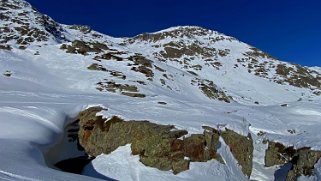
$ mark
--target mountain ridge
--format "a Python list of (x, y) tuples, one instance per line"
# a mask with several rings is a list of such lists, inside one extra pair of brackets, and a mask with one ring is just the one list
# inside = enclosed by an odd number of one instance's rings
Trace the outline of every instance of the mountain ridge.
[[(135, 64), (129, 65), (132, 71), (140, 73), (146, 76), (148, 80), (152, 79), (156, 72), (161, 73), (163, 69), (161, 65), (164, 63), (178, 69), (186, 71), (183, 75), (188, 74), (194, 76), (193, 80), (189, 80), (190, 84), (197, 85), (204, 95), (210, 98), (220, 99), (230, 103), (231, 100), (221, 88), (225, 85), (217, 86), (214, 79), (207, 76), (212, 74), (204, 75), (199, 75), (199, 71), (202, 74), (202, 69), (206, 69), (206, 71), (219, 72), (216, 76), (235, 73), (233, 69), (239, 69), (238, 72), (245, 71), (250, 74), (281, 84), (289, 84), (296, 87), (310, 88), (316, 94), (320, 94), (321, 80), (321, 73), (309, 68), (282, 62), (263, 52), (232, 37), (230, 37), (215, 31), (196, 26), (179, 26), (170, 28), (152, 33), (141, 34), (130, 38), (115, 38), (93, 31), (89, 26), (69, 25), (62, 25), (56, 22), (49, 17), (40, 13), (33, 9), (31, 5), (23, 1), (10, 1), (3, 1), (8, 4), (12, 3), (14, 8), (11, 7), (15, 13), (9, 18), (4, 17), (4, 29), (7, 34), (3, 34), (0, 38), (5, 45), (0, 45), (3, 47), (14, 46), (22, 50), (33, 44), (37, 46), (41, 46), (62, 44), (60, 49), (66, 49), (68, 53), (79, 54), (79, 52), (87, 57), (91, 54), (97, 54), (92, 59), (98, 61), (87, 66), (92, 70), (108, 72), (116, 77), (126, 77), (125, 73), (118, 70), (108, 70), (101, 64), (102, 60), (114, 59), (119, 61), (131, 61)], [(115, 92), (121, 84), (114, 81), (109, 83), (99, 80), (96, 88), (100, 90), (105, 90)], [(164, 72), (162, 76), (158, 75), (157, 78), (163, 87), (170, 89), (176, 85), (167, 85), (165, 81), (170, 82), (172, 81)], [(125, 92), (123, 94), (143, 97), (145, 95)], [(138, 87), (144, 85), (143, 80), (134, 80), (142, 83), (135, 86)], [(162, 64), (156, 65), (155, 60)], [(220, 72), (220, 68), (226, 70)], [(176, 91), (182, 88), (176, 87)], [(17, 42), (10, 45), (13, 41)], [(27, 18), (25, 14), (29, 14)], [(92, 48), (89, 46), (97, 46)]]

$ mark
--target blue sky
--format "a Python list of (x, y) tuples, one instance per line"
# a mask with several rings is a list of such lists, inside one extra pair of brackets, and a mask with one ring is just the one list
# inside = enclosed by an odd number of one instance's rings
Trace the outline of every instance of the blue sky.
[(27, 0), (40, 11), (50, 16), (60, 23), (71, 24), (82, 24), (91, 26), (93, 29), (109, 35), (118, 37), (129, 36), (133, 36), (145, 32), (153, 32), (173, 26), (184, 25), (197, 25), (224, 33), (256, 47), (282, 60), (310, 66), (321, 66), (321, 0), (268, 0), (264, 1), (258, 0), (184, 0), (177, 1), (171, 0), (103, 0), (61, 0), (49, 1)]

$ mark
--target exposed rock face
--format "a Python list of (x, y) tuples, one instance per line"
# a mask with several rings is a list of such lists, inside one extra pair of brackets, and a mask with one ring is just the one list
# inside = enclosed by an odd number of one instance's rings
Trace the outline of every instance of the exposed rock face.
[(281, 165), (286, 164), (284, 163), (290, 162), (292, 163), (292, 167), (290, 171), (288, 172), (287, 177), (287, 181), (293, 181), (297, 180), (298, 177), (303, 175), (305, 176), (309, 176), (314, 175), (314, 166), (321, 157), (321, 151), (316, 151), (309, 148), (305, 148), (295, 149), (292, 147), (286, 147), (280, 143), (272, 142), (270, 140), (268, 147), (267, 151), (266, 149), (265, 164), (266, 166)]
[[(177, 37), (190, 37), (190, 38), (194, 36), (202, 36), (206, 35), (210, 33), (215, 33), (211, 31), (200, 27), (194, 27), (190, 26), (192, 27), (184, 27), (174, 30), (170, 32), (155, 33), (151, 34), (147, 33), (135, 36), (135, 37), (128, 40), (129, 43), (132, 43), (136, 41), (134, 40), (140, 40), (144, 41), (157, 42), (168, 37), (174, 38)], [(213, 38), (212, 42), (218, 41), (220, 40), (214, 40)], [(219, 38), (225, 38), (222, 36), (220, 37), (216, 37)]]
[(219, 89), (214, 83), (215, 82), (204, 79), (200, 79), (196, 78), (190, 83), (193, 85), (197, 85), (203, 93), (205, 95), (209, 98), (212, 99), (217, 99), (225, 102), (230, 103), (233, 98), (229, 96), (226, 95), (223, 90)]
[(194, 55), (199, 54), (207, 58), (211, 57), (211, 56), (215, 55), (216, 51), (215, 49), (205, 48), (200, 47), (198, 44), (194, 44), (196, 43), (187, 46), (185, 45), (178, 45), (173, 42), (172, 42), (169, 44), (165, 45), (164, 50), (159, 53), (166, 59), (171, 58), (180, 58), (185, 55), (189, 56), (193, 56)]
[[(79, 139), (79, 141), (81, 145), (90, 145), (91, 143), (89, 139), (91, 138), (91, 135), (96, 125), (96, 123), (101, 121), (102, 119), (102, 117), (100, 116), (96, 116), (96, 113), (101, 111), (104, 109), (100, 107), (92, 107), (83, 111), (79, 114), (80, 118), (80, 119), (79, 123), (81, 127), (79, 130), (79, 135), (78, 133)], [(93, 154), (88, 151), (90, 150), (85, 150), (90, 154)]]
[(249, 177), (251, 175), (252, 169), (253, 149), (254, 149), (253, 145), (253, 141), (250, 134), (246, 137), (247, 136), (242, 136), (231, 130), (227, 129), (221, 133), (221, 135), (228, 146), (229, 146), (232, 153), (235, 158), (242, 167), (242, 169), (243, 173)]
[(284, 64), (279, 64), (276, 69), (276, 73), (281, 76), (284, 77), (284, 82), (286, 82), (293, 86), (299, 87), (303, 87), (308, 88), (312, 86), (313, 86), (319, 89), (321, 88), (321, 83), (318, 77), (314, 77), (313, 74), (314, 72), (306, 68), (299, 65), (295, 65), (291, 67), (288, 67)]
[(68, 50), (65, 52), (70, 53), (76, 54), (89, 55), (87, 54), (91, 52), (98, 53), (105, 51), (103, 50), (108, 50), (109, 48), (104, 44), (96, 42), (86, 42), (79, 40), (74, 40), (71, 45), (68, 45), (64, 44), (59, 48)]
[(278, 165), (282, 165), (291, 160), (295, 153), (295, 151), (293, 147), (287, 147), (287, 148), (283, 145), (279, 143), (275, 142), (269, 142), (268, 147), (268, 148), (266, 151), (265, 162), (265, 166), (269, 167), (271, 166)]
[(148, 166), (155, 167), (161, 170), (173, 170), (174, 174), (189, 169), (189, 160), (184, 159), (183, 145), (182, 140), (176, 139), (188, 133), (184, 130), (180, 130), (170, 131), (175, 127), (170, 125), (160, 125), (148, 122), (149, 121), (125, 121), (115, 116), (108, 121), (95, 114), (103, 109), (96, 107), (92, 107), (80, 113), (80, 128), (79, 137), (80, 143), (85, 149), (88, 154), (96, 156), (102, 153), (108, 154), (121, 146), (131, 143), (132, 153), (140, 156), (140, 161)]
[(140, 93), (137, 87), (138, 86), (133, 85), (123, 84), (119, 84), (112, 81), (107, 81), (105, 82), (98, 82), (97, 85), (97, 89), (101, 91), (107, 91), (112, 92), (114, 93), (118, 91), (119, 92), (123, 95), (129, 96), (132, 97), (144, 98), (145, 96), (145, 94)]
[(320, 158), (321, 156), (321, 152), (319, 151), (315, 151), (311, 150), (308, 148), (298, 149), (296, 156), (291, 161), (293, 165), (292, 169), (289, 172), (287, 176), (287, 180), (290, 181), (298, 180), (297, 179), (298, 177), (302, 175), (304, 175), (309, 176), (314, 175), (314, 166)]
[(86, 34), (91, 32), (92, 31), (91, 27), (82, 25), (72, 25), (68, 27), (71, 29), (73, 29), (78, 30)]
[[(189, 133), (185, 130), (176, 130), (174, 126), (170, 125), (162, 125), (153, 123), (146, 121), (127, 121), (115, 116), (108, 120), (95, 115), (104, 109), (100, 107), (93, 107), (80, 112), (80, 120), (79, 141), (89, 155), (96, 156), (102, 153), (108, 154), (115, 150), (120, 146), (131, 144), (132, 154), (140, 156), (140, 161), (147, 166), (154, 167), (164, 171), (173, 170), (174, 175), (188, 169), (191, 161), (204, 162), (212, 159), (216, 159), (222, 163), (224, 163), (217, 152), (217, 146), (219, 142), (220, 133), (214, 128), (203, 126), (204, 131), (203, 134), (193, 134), (189, 137), (180, 138)], [(222, 131), (222, 136), (230, 147), (234, 156), (242, 167), (242, 171), (249, 176), (252, 169), (252, 157), (253, 147), (251, 137), (242, 136), (230, 130)]]
[(34, 43), (38, 43), (44, 41), (53, 40), (59, 42), (66, 40), (63, 34), (64, 30), (65, 31), (61, 25), (57, 23), (48, 16), (40, 13), (33, 9), (30, 4), (24, 1), (6, 0), (1, 2), (0, 12), (1, 11), (0, 19), (3, 24), (0, 29), (1, 34), (0, 37), (0, 47), (10, 50), (12, 47), (5, 45), (9, 42), (15, 42), (17, 46), (21, 49), (27, 48), (30, 44)]

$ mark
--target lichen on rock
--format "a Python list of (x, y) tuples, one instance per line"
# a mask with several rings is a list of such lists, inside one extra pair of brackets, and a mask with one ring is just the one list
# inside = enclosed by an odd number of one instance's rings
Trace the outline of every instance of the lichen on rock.
[(251, 136), (250, 134), (247, 136), (243, 136), (231, 130), (227, 129), (226, 130), (221, 132), (221, 135), (226, 143), (229, 147), (231, 152), (242, 168), (243, 173), (249, 177), (250, 177), (252, 170), (253, 149), (254, 149), (253, 145), (253, 141)]
[(79, 135), (80, 143), (85, 149), (88, 154), (96, 156), (102, 153), (109, 154), (120, 146), (132, 143), (131, 144), (132, 153), (140, 155), (140, 161), (146, 165), (154, 167), (163, 170), (173, 170), (174, 174), (188, 169), (189, 164), (189, 160), (184, 160), (184, 156), (182, 151), (182, 147), (177, 146), (178, 139), (177, 138), (187, 134), (187, 131), (183, 130), (170, 131), (175, 127), (171, 125), (160, 125), (146, 121), (125, 121), (120, 118), (115, 116), (108, 120), (96, 115), (96, 113), (102, 110), (100, 107), (94, 107), (86, 110), (80, 113), (80, 128)]
[(271, 166), (278, 165), (282, 165), (289, 161), (294, 155), (295, 151), (293, 147), (286, 147), (280, 143), (276, 142), (273, 142), (269, 141), (268, 144), (268, 149), (266, 150), (265, 159), (265, 166), (269, 167)]
[(204, 134), (195, 134), (188, 137), (181, 138), (189, 133), (185, 130), (178, 130), (172, 125), (163, 125), (152, 123), (148, 121), (140, 121), (134, 120), (126, 121), (114, 115), (112, 118), (108, 120), (95, 114), (103, 110), (101, 107), (93, 107), (83, 111), (79, 114), (80, 122), (79, 139), (80, 143), (89, 155), (96, 156), (102, 153), (108, 154), (115, 150), (120, 146), (131, 144), (132, 154), (139, 155), (141, 162), (147, 166), (155, 167), (161, 170), (172, 170), (174, 174), (176, 174), (189, 169), (189, 165), (191, 161), (204, 162), (213, 159), (217, 159), (222, 163), (221, 158), (216, 152), (216, 148), (219, 138), (219, 134), (217, 130), (209, 127), (204, 127)]

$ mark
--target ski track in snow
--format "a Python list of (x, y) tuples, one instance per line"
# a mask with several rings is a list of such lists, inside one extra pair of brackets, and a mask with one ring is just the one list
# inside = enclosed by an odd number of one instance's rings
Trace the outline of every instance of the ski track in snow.
[(1, 179), (13, 181), (18, 180), (34, 181), (42, 181), (34, 178), (32, 178), (24, 177), (20, 175), (15, 174), (3, 171), (0, 171), (0, 174), (3, 174), (1, 175), (0, 176), (0, 180)]

